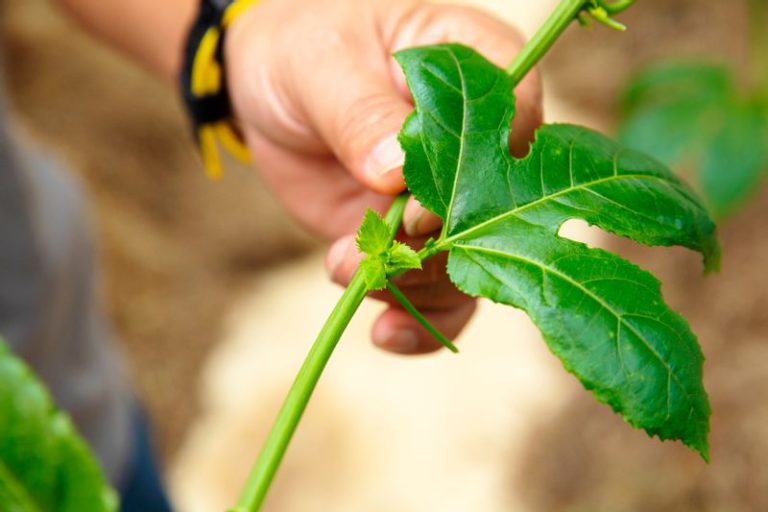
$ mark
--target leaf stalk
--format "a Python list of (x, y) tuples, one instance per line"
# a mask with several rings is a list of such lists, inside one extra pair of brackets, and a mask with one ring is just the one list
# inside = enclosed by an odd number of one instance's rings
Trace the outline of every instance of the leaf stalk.
[(454, 353), (460, 352), (455, 345), (449, 340), (422, 315), (418, 310), (403, 293), (392, 281), (388, 281), (387, 288), (394, 298), (402, 305), (404, 309), (414, 317), (433, 337), (447, 348)]

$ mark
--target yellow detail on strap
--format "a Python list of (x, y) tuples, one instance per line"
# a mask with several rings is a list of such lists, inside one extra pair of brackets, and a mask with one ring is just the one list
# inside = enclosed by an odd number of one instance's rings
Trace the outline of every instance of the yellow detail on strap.
[[(224, 71), (216, 58), (216, 52), (221, 40), (223, 30), (227, 28), (232, 22), (249, 8), (257, 4), (260, 0), (238, 0), (229, 5), (223, 15), (221, 27), (212, 27), (207, 30), (198, 47), (193, 60), (190, 89), (193, 95), (200, 97), (217, 94), (222, 89)], [(229, 120), (203, 125), (198, 129), (198, 139), (204, 166), (208, 175), (212, 179), (219, 179), (223, 173), (223, 166), (219, 146), (227, 150), (230, 154), (243, 163), (250, 163), (250, 153), (242, 138)]]
[(218, 137), (219, 141), (226, 150), (237, 159), (242, 162), (247, 164), (251, 161), (249, 149), (243, 140), (241, 135), (236, 131), (230, 121), (223, 121), (217, 124), (216, 133)]
[(191, 90), (194, 95), (200, 97), (216, 93), (221, 89), (222, 83), (221, 84), (222, 71), (215, 58), (215, 54), (220, 38), (220, 30), (214, 27), (207, 30), (201, 41), (194, 58), (192, 70), (191, 83)]
[(258, 3), (261, 0), (239, 0), (229, 6), (224, 13), (222, 25), (224, 28), (228, 28), (232, 21), (244, 13), (248, 9)]
[(199, 149), (207, 175), (210, 179), (215, 180), (220, 179), (223, 173), (223, 168), (217, 142), (217, 132), (213, 125), (202, 125), (198, 130)]

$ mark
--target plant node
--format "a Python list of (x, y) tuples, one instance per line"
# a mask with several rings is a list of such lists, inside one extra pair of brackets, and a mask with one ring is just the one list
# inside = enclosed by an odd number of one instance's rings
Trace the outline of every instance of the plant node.
[(581, 26), (589, 27), (592, 19), (610, 28), (620, 31), (626, 31), (626, 26), (612, 18), (612, 16), (622, 12), (632, 6), (636, 0), (619, 0), (611, 2), (607, 0), (591, 0), (584, 5), (584, 10), (579, 13), (577, 19)]

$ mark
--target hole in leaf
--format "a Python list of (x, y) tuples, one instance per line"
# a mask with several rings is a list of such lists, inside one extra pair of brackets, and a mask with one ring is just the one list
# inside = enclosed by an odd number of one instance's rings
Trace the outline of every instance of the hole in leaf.
[(561, 226), (558, 233), (560, 237), (583, 243), (592, 248), (599, 247), (605, 247), (609, 234), (597, 227), (591, 226), (586, 222), (580, 219), (570, 219)]

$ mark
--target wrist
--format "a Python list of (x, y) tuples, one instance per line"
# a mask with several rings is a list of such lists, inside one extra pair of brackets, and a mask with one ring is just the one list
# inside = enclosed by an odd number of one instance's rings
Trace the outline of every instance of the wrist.
[(59, 4), (90, 33), (111, 44), (119, 50), (130, 56), (147, 68), (169, 82), (175, 82), (181, 69), (184, 44), (198, 5), (198, 0), (165, 0), (161, 2), (154, 0), (59, 0)]

